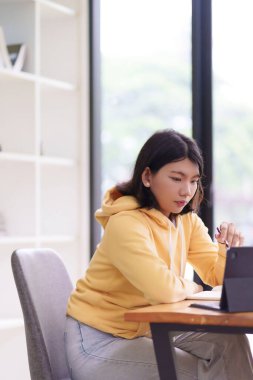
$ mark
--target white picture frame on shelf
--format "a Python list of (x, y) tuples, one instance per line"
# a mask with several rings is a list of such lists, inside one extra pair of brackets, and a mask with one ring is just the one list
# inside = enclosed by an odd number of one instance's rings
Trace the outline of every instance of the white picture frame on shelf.
[(9, 56), (11, 62), (12, 68), (15, 71), (21, 71), (23, 68), (25, 62), (27, 47), (24, 43), (19, 43), (15, 44), (7, 45), (7, 48)]
[(0, 68), (5, 68), (10, 69), (12, 68), (12, 64), (10, 59), (6, 43), (4, 31), (2, 27), (0, 25)]

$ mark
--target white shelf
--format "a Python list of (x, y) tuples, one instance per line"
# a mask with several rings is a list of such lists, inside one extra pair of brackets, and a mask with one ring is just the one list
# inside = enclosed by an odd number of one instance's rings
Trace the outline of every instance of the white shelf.
[(64, 235), (54, 235), (50, 236), (42, 236), (40, 237), (40, 241), (43, 243), (72, 243), (78, 240), (78, 237), (73, 236), (69, 235), (70, 236)]
[[(8, 236), (0, 236), (0, 245), (4, 245), (23, 244), (28, 244), (35, 243), (37, 242), (38, 238), (34, 236), (12, 236), (14, 237)], [(78, 237), (70, 235), (54, 235), (50, 236), (40, 236), (40, 241), (44, 243), (54, 242), (55, 243), (64, 242), (62, 243), (69, 242), (73, 242), (79, 239), (78, 238)]]
[[(4, 245), (35, 244), (38, 240), (39, 239), (35, 236), (1, 236), (0, 234), (0, 245)], [(42, 236), (42, 234), (39, 238), (40, 242), (45, 243), (70, 243), (74, 242), (78, 240), (78, 236), (66, 235), (54, 235)]]
[(40, 156), (24, 154), (0, 152), (0, 161), (24, 162), (29, 163), (34, 163), (37, 161), (44, 165), (56, 165), (68, 167), (75, 167), (78, 163), (74, 160), (66, 158), (56, 157)]
[(77, 86), (74, 84), (63, 81), (53, 79), (40, 76), (30, 73), (22, 71), (20, 72), (8, 69), (2, 68), (0, 68), (0, 75), (2, 80), (17, 80), (30, 82), (35, 83), (39, 83), (42, 85), (46, 86), (65, 90), (69, 91), (73, 91), (77, 90)]
[(42, 6), (42, 8), (43, 16), (50, 17), (54, 17), (56, 16), (55, 13), (58, 13), (59, 17), (60, 15), (65, 16), (74, 16), (76, 15), (76, 11), (73, 9), (62, 5), (54, 1), (46, 0), (35, 0), (35, 2), (36, 2)]
[(0, 331), (13, 329), (18, 328), (22, 328), (24, 327), (24, 323), (23, 319), (19, 318), (15, 318), (11, 319), (0, 319)]
[(56, 80), (40, 76), (35, 76), (37, 81), (41, 84), (47, 86), (65, 90), (69, 91), (73, 91), (77, 90), (77, 86), (74, 84), (58, 80)]
[(0, 161), (6, 161), (23, 162), (30, 162), (34, 163), (36, 159), (36, 156), (34, 155), (25, 154), (11, 153), (0, 152)]
[(41, 156), (39, 158), (40, 163), (46, 165), (57, 165), (69, 167), (73, 167), (76, 166), (76, 161), (74, 160), (62, 158), (53, 157)]
[[(0, 68), (0, 125), (3, 126), (0, 131), (0, 176), (6, 179), (0, 188), (0, 198), (3, 200), (0, 207), (0, 216), (4, 227), (3, 232), (8, 232), (8, 236), (0, 236), (0, 245), (16, 246), (28, 243), (36, 247), (41, 242), (75, 242), (80, 230), (79, 208), (84, 180), (81, 168), (85, 161), (82, 145), (88, 153), (88, 127), (81, 124), (88, 121), (83, 109), (83, 88), (88, 82), (88, 69), (85, 74), (80, 64), (85, 61), (88, 50), (87, 27), (88, 2), (77, 0), (44, 0), (0, 1), (0, 24), (3, 28), (7, 43), (25, 42), (27, 46), (27, 61), (22, 72)], [(87, 53), (82, 50), (86, 45)], [(85, 20), (84, 26), (80, 24)], [(79, 137), (85, 136), (84, 140)]]
[(20, 80), (24, 81), (35, 82), (35, 80), (36, 76), (33, 74), (21, 71), (21, 72), (16, 71), (9, 69), (4, 68), (0, 68), (0, 72), (1, 80)]
[(35, 243), (37, 240), (35, 236), (12, 236), (14, 237), (8, 236), (0, 236), (0, 245), (9, 245), (28, 244)]
[[(0, 335), (11, 350), (3, 357), (7, 364), (6, 368), (13, 370), (15, 375), (9, 376), (10, 380), (29, 377), (24, 371), (13, 365), (13, 346), (15, 350), (14, 355), (24, 366), (25, 341), (21, 308), (10, 263), (11, 254), (15, 249), (52, 247), (60, 254), (74, 283), (86, 268), (89, 260), (89, 184), (87, 179), (89, 170), (89, 112), (88, 27), (88, 0), (0, 0), (0, 24), (4, 31), (7, 44), (25, 43), (27, 47), (27, 54), (22, 72), (0, 68), (0, 178), (2, 178), (0, 189), (0, 289), (6, 289), (0, 293)], [(23, 347), (17, 345), (17, 339), (23, 340)], [(5, 346), (0, 354), (7, 350)]]
[(9, 3), (35, 3), (40, 4), (42, 8), (42, 12), (44, 12), (48, 16), (56, 17), (56, 15), (62, 16), (60, 15), (69, 16), (74, 16), (77, 14), (76, 10), (70, 7), (61, 4), (56, 1), (58, 0), (0, 0), (0, 4)]

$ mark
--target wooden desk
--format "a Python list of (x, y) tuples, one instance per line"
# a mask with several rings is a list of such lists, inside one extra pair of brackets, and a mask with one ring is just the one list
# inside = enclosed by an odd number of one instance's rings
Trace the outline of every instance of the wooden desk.
[(169, 331), (190, 331), (222, 333), (253, 333), (253, 312), (241, 313), (227, 313), (188, 307), (191, 303), (196, 302), (200, 303), (205, 301), (198, 301), (186, 300), (177, 303), (169, 304), (164, 304), (137, 309), (126, 313), (124, 318), (128, 321), (141, 322), (148, 322), (150, 323), (155, 352), (157, 361), (160, 378), (162, 380), (168, 380), (168, 374), (170, 380), (177, 380), (176, 369), (174, 359), (174, 348), (172, 344)]

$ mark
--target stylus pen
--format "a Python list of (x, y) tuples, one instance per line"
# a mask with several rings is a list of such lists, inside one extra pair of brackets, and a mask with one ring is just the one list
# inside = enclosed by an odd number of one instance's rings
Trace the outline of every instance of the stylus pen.
[[(227, 240), (225, 240), (224, 243), (225, 243), (227, 248), (229, 248), (229, 244)], [(221, 233), (221, 231), (219, 227), (217, 227), (217, 230), (220, 235)]]

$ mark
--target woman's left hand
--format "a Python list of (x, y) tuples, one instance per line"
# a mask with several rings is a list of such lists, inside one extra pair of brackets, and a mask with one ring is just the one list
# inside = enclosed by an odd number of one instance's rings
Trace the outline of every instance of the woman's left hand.
[(223, 244), (227, 244), (229, 248), (230, 247), (235, 247), (242, 246), (244, 242), (244, 238), (242, 234), (238, 231), (233, 223), (223, 222), (222, 222), (219, 228), (219, 232), (215, 234), (215, 236), (218, 242)]

